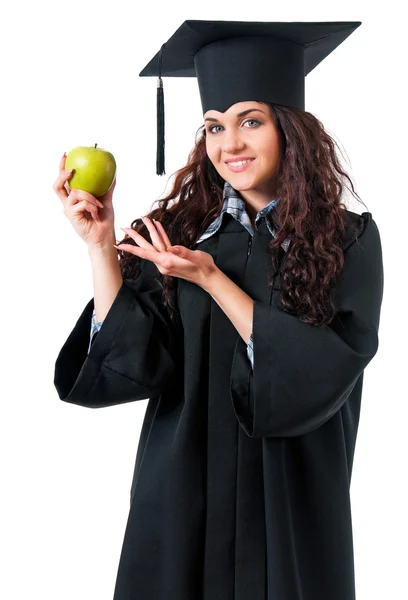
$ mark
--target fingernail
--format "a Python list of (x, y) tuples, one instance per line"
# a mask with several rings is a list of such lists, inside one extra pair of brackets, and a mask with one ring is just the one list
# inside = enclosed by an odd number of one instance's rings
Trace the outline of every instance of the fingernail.
[(72, 173), (72, 170), (74, 169), (68, 169), (70, 170), (65, 170), (66, 174), (68, 174)]

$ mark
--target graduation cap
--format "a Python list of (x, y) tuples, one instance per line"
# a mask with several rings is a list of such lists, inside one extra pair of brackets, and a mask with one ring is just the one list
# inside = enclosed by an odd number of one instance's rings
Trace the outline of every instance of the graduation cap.
[(197, 77), (203, 110), (203, 114), (209, 110), (225, 111), (234, 103), (247, 101), (270, 102), (304, 110), (305, 102), (305, 76), (309, 73), (336, 48), (360, 25), (361, 21), (331, 22), (258, 22), (188, 20), (182, 24), (141, 72), (139, 76), (158, 76), (157, 87), (157, 145), (156, 174), (165, 174), (164, 165), (164, 100), (162, 76), (173, 77)]

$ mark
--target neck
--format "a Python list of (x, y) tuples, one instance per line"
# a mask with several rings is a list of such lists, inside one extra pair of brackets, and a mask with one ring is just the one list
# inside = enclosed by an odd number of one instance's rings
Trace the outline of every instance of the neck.
[(247, 212), (251, 220), (254, 220), (257, 214), (274, 199), (276, 198), (275, 190), (266, 192), (256, 189), (251, 189), (243, 191), (237, 190), (243, 199), (245, 203)]

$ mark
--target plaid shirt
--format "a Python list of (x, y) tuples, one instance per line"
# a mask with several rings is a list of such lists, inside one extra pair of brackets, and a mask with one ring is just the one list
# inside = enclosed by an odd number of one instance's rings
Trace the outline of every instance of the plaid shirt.
[[(254, 235), (252, 224), (246, 210), (244, 201), (236, 190), (227, 182), (225, 182), (223, 192), (223, 206), (220, 214), (200, 237), (196, 243), (203, 241), (216, 233), (221, 226), (224, 213), (228, 212), (245, 227), (250, 234)], [(90, 341), (88, 349), (89, 353), (93, 340), (101, 328), (103, 321), (97, 322), (94, 309), (92, 316)], [(274, 208), (280, 198), (272, 200), (258, 212), (255, 218), (255, 225), (258, 229), (258, 224), (261, 218)], [(251, 332), (247, 349), (248, 357), (253, 368), (253, 332)], [(272, 226), (267, 218), (266, 221), (267, 226), (272, 236), (275, 237), (276, 231)], [(281, 245), (286, 252), (290, 241), (287, 237)]]

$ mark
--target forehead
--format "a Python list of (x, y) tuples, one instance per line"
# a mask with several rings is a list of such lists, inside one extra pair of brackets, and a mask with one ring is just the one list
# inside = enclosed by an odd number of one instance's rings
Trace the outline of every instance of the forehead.
[(220, 118), (224, 117), (235, 116), (244, 111), (253, 110), (261, 110), (268, 115), (268, 106), (263, 103), (255, 101), (246, 101), (244, 102), (239, 102), (232, 105), (224, 112), (220, 112), (216, 110), (212, 109), (204, 113), (204, 117), (209, 117)]

